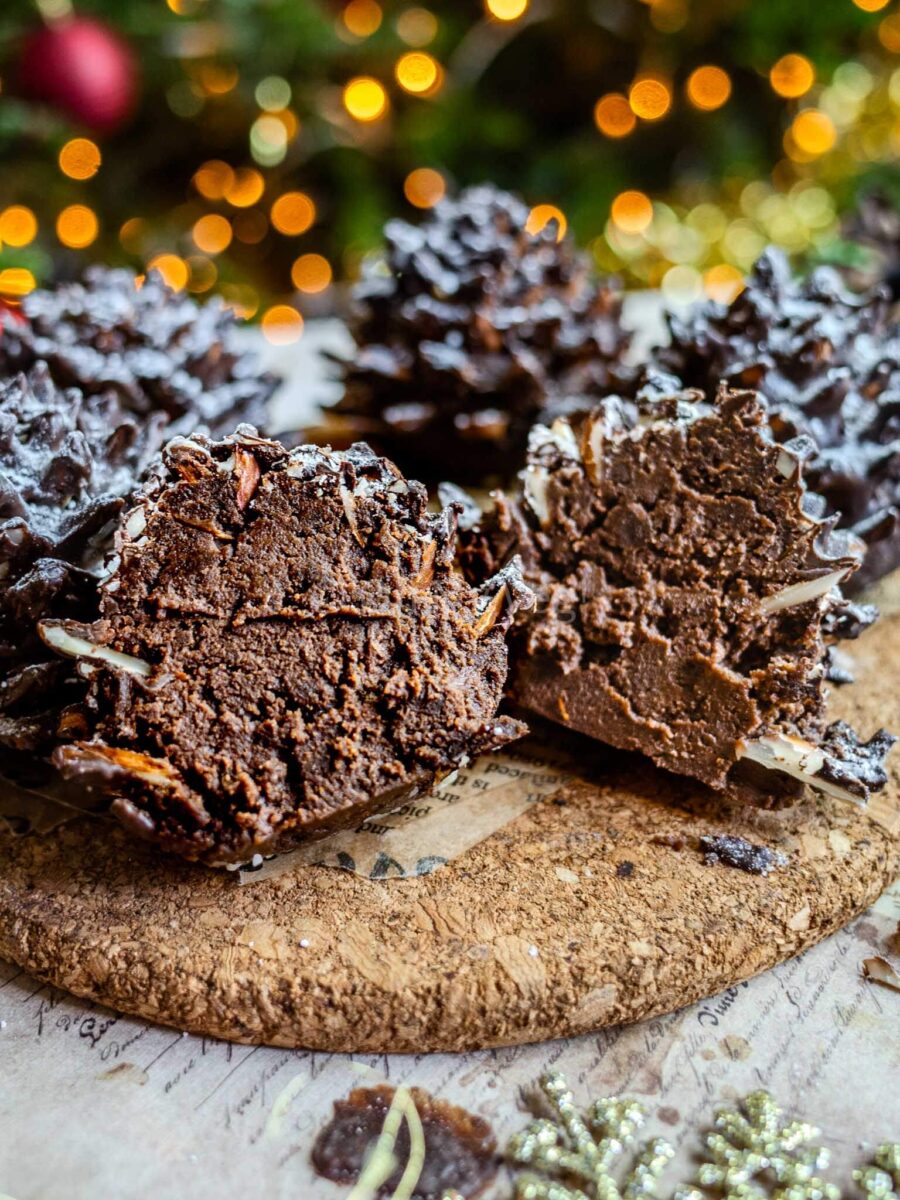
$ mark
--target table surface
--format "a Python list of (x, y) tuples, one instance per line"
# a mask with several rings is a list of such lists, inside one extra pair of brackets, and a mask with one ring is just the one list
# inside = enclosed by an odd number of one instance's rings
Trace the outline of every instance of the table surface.
[[(0, 1192), (17, 1200), (169, 1199), (228, 1200), (252, 1189), (272, 1200), (339, 1199), (349, 1190), (314, 1178), (307, 1160), (312, 1139), (331, 1113), (331, 1102), (367, 1080), (419, 1085), (490, 1120), (501, 1142), (527, 1121), (521, 1093), (549, 1066), (564, 1070), (580, 1101), (608, 1094), (630, 1094), (647, 1105), (650, 1132), (667, 1136), (679, 1149), (662, 1194), (688, 1179), (699, 1136), (718, 1103), (730, 1103), (762, 1085), (792, 1113), (818, 1123), (833, 1154), (831, 1177), (843, 1184), (879, 1141), (900, 1138), (900, 994), (863, 979), (862, 960), (899, 951), (900, 882), (849, 927), (802, 956), (744, 984), (660, 1019), (565, 1041), (460, 1055), (340, 1055), (229, 1045), (132, 1020), (49, 988), (0, 962)], [(267, 359), (293, 377), (276, 413), (285, 425), (310, 419), (309, 399), (329, 394), (314, 352), (320, 345), (346, 346), (346, 334), (336, 322), (313, 325), (299, 347), (266, 350)], [(501, 1176), (490, 1196), (511, 1195), (509, 1179)], [(647, 302), (638, 298), (639, 311), (648, 318)]]

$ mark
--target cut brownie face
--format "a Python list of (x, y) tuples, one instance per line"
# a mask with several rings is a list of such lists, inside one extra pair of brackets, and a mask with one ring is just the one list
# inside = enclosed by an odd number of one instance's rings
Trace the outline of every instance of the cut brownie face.
[(760, 802), (782, 802), (789, 775), (835, 795), (860, 800), (886, 781), (880, 764), (892, 740), (882, 733), (863, 746), (848, 727), (824, 729), (826, 643), (843, 632), (854, 633), (873, 615), (843, 602), (839, 585), (858, 565), (861, 548), (853, 537), (835, 533), (820, 497), (806, 491), (802, 478), (809, 442), (776, 445), (768, 434), (765, 408), (756, 393), (724, 390), (709, 404), (698, 391), (667, 394), (676, 381), (660, 378), (639, 392), (636, 403), (610, 397), (576, 428), (564, 421), (534, 430), (518, 496), (495, 495), (494, 509), (464, 533), (463, 564), (470, 579), (489, 575), (515, 553), (521, 556), (538, 605), (518, 618), (512, 641), (511, 696), (523, 707), (620, 748), (643, 752), (660, 766), (719, 788), (740, 784)]
[(389, 810), (478, 754), (521, 736), (522, 724), (496, 715), (508, 669), (504, 633), (518, 607), (531, 597), (515, 564), (477, 590), (452, 569), (457, 511), (452, 505), (437, 516), (428, 515), (426, 490), (360, 444), (343, 454), (308, 446), (289, 451), (244, 427), (223, 442), (176, 438), (164, 451), (163, 466), (124, 521), (117, 540), (118, 563), (103, 586), (101, 619), (90, 626), (45, 622), (42, 636), (55, 651), (76, 657), (89, 680), (94, 737), (59, 748), (54, 759), (65, 775), (112, 791), (114, 811), (131, 830), (189, 858), (219, 864), (242, 860)]
[(81, 282), (64, 284), (52, 290), (35, 290), (21, 302), (24, 321), (4, 321), (0, 335), (0, 372), (8, 375), (45, 360), (58, 387), (77, 386), (86, 396), (114, 392), (123, 409), (145, 417), (160, 411), (184, 426), (171, 432), (190, 432), (202, 425), (215, 432), (229, 432), (242, 420), (264, 427), (267, 404), (279, 380), (260, 371), (255, 357), (238, 345), (236, 321), (217, 299), (200, 306), (186, 294), (173, 292), (155, 271), (140, 281), (128, 270), (91, 267)]
[(625, 369), (621, 360), (631, 339), (621, 324), (621, 294), (608, 283), (592, 278), (587, 258), (576, 251), (570, 239), (559, 240), (556, 222), (536, 234), (529, 229), (529, 207), (518, 198), (490, 186), (478, 186), (437, 205), (419, 227), (397, 220), (386, 225), (384, 263), (376, 264), (357, 290), (350, 327), (358, 349), (343, 365), (345, 392), (334, 411), (402, 465), (433, 478), (511, 477), (520, 464), (530, 426), (544, 414), (585, 405), (584, 397), (603, 394)]
[(819, 448), (807, 466), (809, 484), (826, 497), (830, 512), (840, 513), (841, 525), (855, 531), (867, 544), (866, 560), (850, 584), (856, 589), (900, 566), (900, 333), (883, 288), (860, 294), (850, 290), (835, 270), (821, 267), (804, 280), (795, 278), (782, 252), (769, 248), (755, 266), (745, 289), (730, 305), (702, 303), (685, 317), (669, 316), (671, 344), (658, 352), (659, 362), (688, 385), (713, 396), (720, 383), (759, 389), (767, 401), (774, 436), (781, 442), (807, 434)]
[(77, 391), (56, 389), (42, 363), (29, 372), (0, 383), (0, 747), (10, 751), (40, 751), (54, 736), (67, 704), (84, 688), (72, 687), (72, 670), (47, 651), (37, 634), (37, 621), (50, 616), (91, 620), (97, 613), (97, 572), (101, 569), (104, 550), (111, 542), (113, 522), (161, 446), (166, 418), (161, 414), (139, 421), (123, 407), (114, 394), (84, 397)]

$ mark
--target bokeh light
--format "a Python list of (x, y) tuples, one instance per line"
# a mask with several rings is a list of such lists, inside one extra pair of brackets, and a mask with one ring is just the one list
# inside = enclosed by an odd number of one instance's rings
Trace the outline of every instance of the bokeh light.
[(341, 16), (346, 29), (357, 38), (364, 38), (370, 36), (377, 31), (382, 22), (383, 14), (381, 7), (375, 0), (350, 0), (343, 10)]
[(384, 87), (372, 77), (360, 76), (349, 81), (343, 90), (343, 99), (344, 107), (351, 117), (361, 122), (368, 122), (377, 120), (384, 115), (388, 106), (388, 98)]
[(193, 255), (186, 260), (189, 276), (187, 286), (188, 290), (194, 293), (203, 293), (213, 288), (218, 278), (218, 271), (214, 263), (208, 258), (202, 255)]
[(26, 268), (11, 267), (0, 270), (0, 295), (10, 300), (18, 300), (29, 294), (36, 287), (36, 280), (32, 272)]
[(414, 7), (405, 10), (399, 14), (396, 20), (396, 27), (398, 35), (407, 45), (420, 48), (430, 44), (436, 36), (438, 31), (438, 22), (433, 13), (423, 7)]
[(271, 210), (271, 221), (275, 229), (286, 236), (297, 236), (309, 229), (315, 221), (316, 211), (313, 201), (302, 192), (288, 192), (279, 197), (273, 204)]
[(887, 6), (890, 0), (853, 0), (853, 3), (861, 10), (872, 13), (880, 11)]
[(333, 274), (331, 266), (325, 257), (316, 253), (308, 253), (297, 258), (292, 267), (291, 276), (293, 284), (299, 291), (309, 294), (314, 294), (324, 291), (331, 283)]
[(648, 196), (639, 190), (626, 190), (618, 195), (613, 201), (610, 214), (613, 222), (622, 232), (629, 234), (641, 234), (650, 226), (653, 219), (653, 206)]
[(233, 206), (242, 208), (250, 207), (259, 201), (265, 191), (265, 182), (260, 172), (252, 168), (244, 167), (234, 172), (232, 178), (225, 188), (223, 194), (226, 201)]
[(630, 134), (636, 126), (637, 119), (626, 97), (620, 93), (608, 93), (599, 99), (594, 108), (594, 121), (600, 132), (610, 138), (621, 138)]
[(0, 242), (17, 248), (29, 245), (37, 235), (38, 229), (38, 222), (36, 216), (30, 208), (22, 205), (13, 205), (6, 208), (0, 215)]
[(202, 165), (194, 174), (193, 183), (197, 191), (205, 198), (211, 200), (221, 200), (234, 185), (235, 173), (231, 166), (222, 160), (210, 160)]
[(178, 255), (171, 253), (162, 253), (157, 255), (148, 262), (147, 271), (157, 271), (162, 277), (167, 285), (177, 291), (184, 290), (188, 284), (189, 276), (189, 268), (186, 262)]
[(257, 105), (262, 109), (269, 112), (275, 112), (287, 108), (291, 101), (292, 95), (291, 86), (287, 80), (280, 76), (266, 76), (257, 84), (254, 94)]
[(303, 318), (297, 310), (290, 305), (278, 304), (269, 308), (263, 315), (261, 323), (263, 335), (270, 344), (278, 346), (284, 346), (292, 344), (299, 340), (303, 331)]
[(529, 0), (485, 0), (485, 7), (487, 14), (501, 21), (513, 21), (519, 19), (527, 9)]
[(708, 297), (718, 303), (729, 304), (744, 289), (744, 278), (742, 272), (732, 265), (727, 263), (720, 263), (709, 268), (703, 275), (703, 286)]
[(799, 54), (791, 53), (783, 56), (771, 68), (769, 76), (772, 88), (779, 95), (785, 98), (798, 98), (807, 93), (815, 81), (815, 71), (809, 59)]
[(136, 217), (126, 220), (121, 226), (119, 232), (119, 242), (126, 251), (136, 255), (141, 253), (148, 229), (147, 222), (140, 218)]
[(567, 230), (567, 220), (561, 209), (551, 204), (538, 204), (531, 209), (525, 227), (527, 232), (533, 235), (541, 233), (548, 225), (552, 221), (556, 223), (557, 230), (556, 235), (557, 241), (561, 241)]
[(99, 231), (99, 224), (96, 214), (87, 206), (76, 204), (63, 208), (56, 221), (56, 236), (62, 244), (72, 249), (82, 249), (91, 245), (97, 238)]
[(60, 150), (58, 160), (60, 170), (68, 177), (77, 180), (85, 180), (94, 176), (100, 168), (102, 161), (102, 156), (98, 146), (89, 139), (80, 137), (69, 140)]
[(805, 154), (816, 156), (826, 153), (835, 145), (837, 135), (833, 121), (824, 113), (814, 108), (803, 111), (796, 116), (791, 126), (790, 132), (796, 146)]
[(730, 78), (726, 71), (714, 65), (705, 65), (695, 69), (688, 78), (686, 88), (688, 98), (695, 107), (705, 111), (713, 111), (725, 104), (731, 95), (732, 87)]
[(671, 93), (667, 85), (661, 80), (654, 78), (645, 78), (636, 81), (629, 90), (629, 105), (636, 116), (649, 121), (661, 119), (668, 112), (671, 106)]
[(233, 233), (232, 225), (227, 218), (218, 214), (207, 214), (196, 221), (193, 227), (192, 234), (195, 245), (206, 254), (217, 254), (226, 250), (232, 241)]
[(395, 75), (398, 82), (403, 89), (413, 94), (425, 94), (434, 91), (440, 80), (441, 69), (436, 60), (430, 55), (421, 51), (410, 51), (402, 56), (398, 61), (395, 68)]
[(411, 171), (406, 177), (404, 184), (404, 193), (408, 201), (416, 207), (424, 209), (432, 207), (442, 199), (446, 192), (446, 183), (440, 172), (431, 168), (418, 168)]

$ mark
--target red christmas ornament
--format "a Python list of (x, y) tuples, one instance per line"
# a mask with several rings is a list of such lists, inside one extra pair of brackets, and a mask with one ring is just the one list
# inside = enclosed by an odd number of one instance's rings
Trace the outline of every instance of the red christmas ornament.
[(22, 51), (19, 70), (20, 89), (24, 94), (58, 108), (75, 120), (98, 132), (109, 132), (121, 124), (133, 110), (138, 94), (138, 71), (135, 57), (129, 45), (114, 31), (98, 20), (74, 16), (61, 19), (28, 35)]

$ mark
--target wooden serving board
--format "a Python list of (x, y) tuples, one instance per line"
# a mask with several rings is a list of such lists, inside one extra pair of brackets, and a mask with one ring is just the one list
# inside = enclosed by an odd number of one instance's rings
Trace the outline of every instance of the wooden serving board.
[[(787, 812), (771, 813), (729, 805), (638, 760), (577, 739), (585, 774), (429, 876), (374, 881), (332, 868), (306, 865), (241, 888), (233, 876), (165, 858), (102, 820), (79, 817), (39, 837), (0, 832), (0, 953), (46, 981), (122, 1011), (198, 1033), (244, 1041), (336, 1051), (394, 1052), (471, 1049), (567, 1036), (670, 1011), (769, 968), (825, 937), (869, 905), (900, 870), (900, 750), (893, 755), (891, 787), (866, 812), (823, 798), (810, 798)], [(855, 647), (858, 683), (835, 691), (831, 708), (867, 736), (881, 724), (900, 731), (900, 615), (887, 616)], [(765, 878), (705, 862), (696, 844), (703, 833), (737, 834), (787, 853), (789, 863)]]

